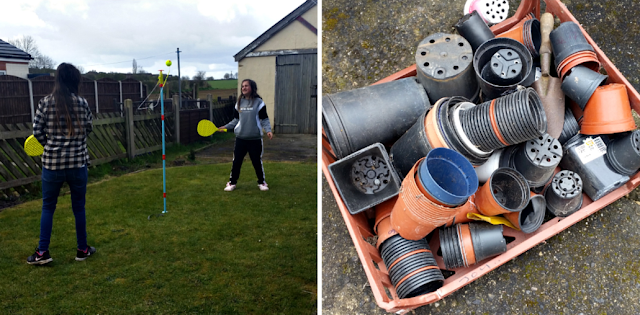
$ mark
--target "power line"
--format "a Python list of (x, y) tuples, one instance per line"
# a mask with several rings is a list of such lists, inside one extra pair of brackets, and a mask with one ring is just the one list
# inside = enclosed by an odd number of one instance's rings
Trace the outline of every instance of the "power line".
[[(120, 64), (118, 63), (133, 62), (130, 60), (122, 61), (118, 62), (106, 63), (102, 64), (90, 65), (84, 66), (87, 67), (91, 67), (105, 65)], [(166, 55), (175, 53), (173, 52), (168, 52), (170, 53), (166, 53), (158, 55), (157, 55), (141, 58), (135, 58), (133, 59), (139, 60), (143, 60), (152, 58)]]

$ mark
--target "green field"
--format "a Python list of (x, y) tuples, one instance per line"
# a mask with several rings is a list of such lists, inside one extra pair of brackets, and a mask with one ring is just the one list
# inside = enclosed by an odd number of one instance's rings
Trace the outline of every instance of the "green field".
[(156, 169), (109, 179), (89, 185), (87, 193), (87, 227), (89, 244), (97, 248), (97, 254), (82, 262), (75, 261), (75, 227), (68, 194), (60, 197), (54, 220), (51, 248), (52, 262), (43, 266), (26, 265), (26, 256), (31, 255), (38, 242), (41, 200), (28, 202), (0, 211), (0, 309), (3, 314), (304, 314), (316, 314), (317, 300), (317, 240), (316, 184), (317, 164), (265, 162), (264, 168), (269, 175), (270, 192), (262, 192), (257, 188), (254, 171), (249, 164), (244, 167), (236, 190), (230, 193), (222, 191), (231, 167), (230, 163), (167, 168), (167, 215), (149, 217), (162, 211), (162, 169)]
[(209, 84), (209, 89), (237, 89), (238, 85), (238, 80), (236, 79), (232, 79), (234, 80), (211, 80), (206, 82)]

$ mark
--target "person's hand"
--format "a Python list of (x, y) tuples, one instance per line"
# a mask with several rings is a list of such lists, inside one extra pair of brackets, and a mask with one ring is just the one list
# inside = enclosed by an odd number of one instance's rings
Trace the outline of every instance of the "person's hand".
[(215, 132), (227, 132), (227, 129), (224, 127), (222, 127), (220, 128)]
[(267, 135), (271, 141), (272, 137), (273, 139), (273, 133), (271, 132), (267, 132)]

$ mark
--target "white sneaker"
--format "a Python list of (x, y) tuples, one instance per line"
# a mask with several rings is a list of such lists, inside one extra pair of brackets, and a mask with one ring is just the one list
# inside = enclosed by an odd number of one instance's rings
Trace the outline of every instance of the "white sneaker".
[(226, 184), (226, 188), (225, 186), (224, 191), (233, 191), (236, 187), (236, 185), (234, 185), (229, 182), (227, 182)]
[(264, 184), (258, 184), (259, 189), (262, 191), (267, 191), (269, 190), (268, 186), (266, 182), (262, 183)]

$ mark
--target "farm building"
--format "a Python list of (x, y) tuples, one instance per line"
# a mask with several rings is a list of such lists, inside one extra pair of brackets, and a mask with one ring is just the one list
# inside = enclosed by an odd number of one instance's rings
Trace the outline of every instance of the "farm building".
[(0, 40), (0, 75), (11, 75), (26, 79), (28, 75), (29, 71), (28, 67), (29, 61), (33, 59), (31, 55), (16, 47), (4, 41)]
[[(317, 130), (317, 54), (318, 39), (317, 35), (318, 15), (317, 0), (308, 0), (266, 31), (234, 56), (238, 64), (238, 83), (247, 78), (255, 80), (258, 86), (258, 91), (266, 104), (272, 127), (275, 133), (308, 133), (315, 134)], [(238, 86), (238, 96), (240, 91)]]

